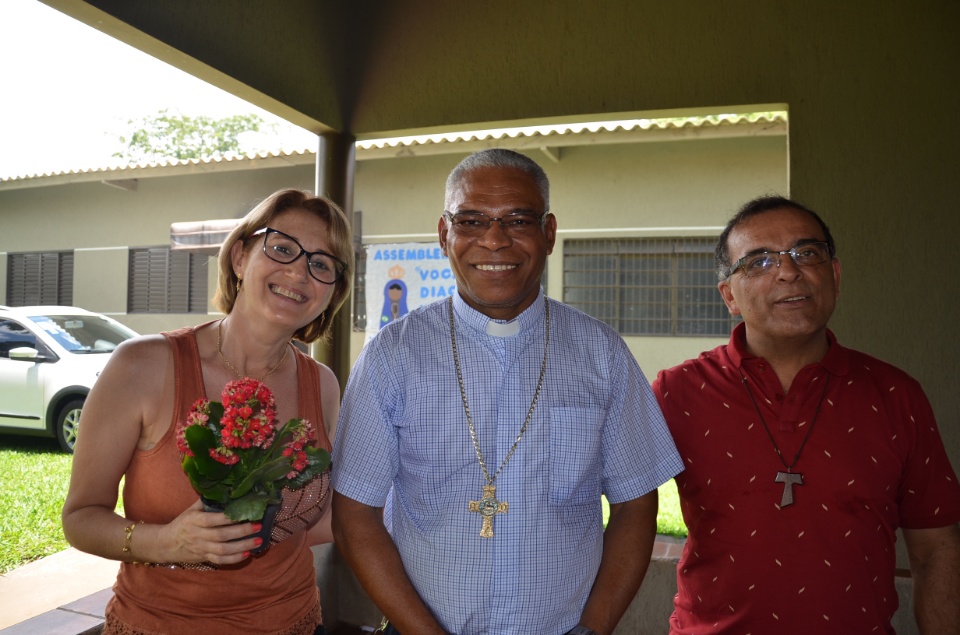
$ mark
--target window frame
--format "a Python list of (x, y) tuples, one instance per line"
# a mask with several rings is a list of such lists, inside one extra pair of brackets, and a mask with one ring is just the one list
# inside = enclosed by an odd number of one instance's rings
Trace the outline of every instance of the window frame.
[(563, 301), (605, 322), (623, 336), (638, 337), (727, 337), (737, 321), (728, 311), (716, 287), (717, 282), (713, 259), (716, 238), (707, 236), (682, 237), (580, 238), (565, 239), (563, 247)]

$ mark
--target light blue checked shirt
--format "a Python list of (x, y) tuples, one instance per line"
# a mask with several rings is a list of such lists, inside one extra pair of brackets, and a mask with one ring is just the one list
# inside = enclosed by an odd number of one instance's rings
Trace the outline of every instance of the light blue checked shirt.
[[(367, 505), (385, 508), (385, 521), (415, 588), (448, 632), (459, 634), (562, 634), (577, 625), (596, 575), (602, 552), (601, 492), (614, 504), (646, 495), (683, 468), (650, 386), (620, 336), (606, 325), (561, 303), (550, 301), (549, 359), (541, 396), (527, 430), (512, 458), (495, 482), (497, 500), (509, 503), (509, 511), (493, 519), (494, 538), (480, 538), (482, 516), (468, 510), (469, 502), (481, 499), (484, 480), (472, 443), (460, 395), (452, 353), (447, 301), (425, 305), (381, 330), (363, 350), (351, 374), (342, 405), (333, 454), (333, 485), (339, 493)], [(544, 294), (519, 317), (519, 333), (505, 337), (487, 335), (489, 319), (454, 296), (457, 342), (468, 402), (487, 469), (492, 477), (518, 435), (534, 394), (544, 352)]]

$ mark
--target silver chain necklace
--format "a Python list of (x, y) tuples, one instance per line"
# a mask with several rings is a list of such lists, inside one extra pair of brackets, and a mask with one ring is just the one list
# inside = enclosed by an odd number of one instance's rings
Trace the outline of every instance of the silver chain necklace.
[(545, 336), (544, 355), (535, 392), (525, 420), (516, 439), (495, 474), (491, 478), (484, 460), (469, 407), (459, 359), (455, 330), (453, 299), (451, 296), (448, 302), (452, 348), (458, 382), (469, 430), (477, 458), (487, 485), (483, 486), (483, 497), (477, 501), (469, 501), (468, 509), (481, 515), (483, 520), (480, 536), (484, 538), (493, 538), (492, 520), (497, 513), (507, 513), (508, 503), (497, 500), (494, 482), (505, 467), (517, 448), (533, 416), (541, 392), (547, 366), (550, 328), (550, 319), (549, 300), (544, 297), (545, 311)]

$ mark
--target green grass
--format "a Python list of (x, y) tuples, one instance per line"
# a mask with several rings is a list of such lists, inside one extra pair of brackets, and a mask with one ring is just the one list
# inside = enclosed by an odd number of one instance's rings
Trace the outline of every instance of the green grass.
[[(682, 538), (687, 537), (687, 530), (682, 518), (676, 485), (672, 479), (658, 489), (659, 497), (659, 507), (657, 521), (657, 533)], [(609, 515), (609, 508), (606, 498), (603, 498), (603, 517), (605, 526)]]
[(56, 440), (26, 437), (0, 436), (0, 525), (0, 575), (17, 567), (62, 550), (68, 546), (63, 534), (60, 517), (69, 483), (72, 455), (60, 452)]
[(672, 479), (659, 488), (659, 508), (657, 522), (658, 529), (656, 533), (682, 538), (687, 537), (687, 530), (681, 514), (679, 498), (676, 483)]
[[(61, 522), (61, 513), (68, 489), (73, 456), (62, 452), (54, 439), (0, 435), (0, 525), (0, 575), (20, 566), (60, 551), (69, 546), (63, 534)], [(123, 514), (122, 500), (118, 500), (117, 513)]]

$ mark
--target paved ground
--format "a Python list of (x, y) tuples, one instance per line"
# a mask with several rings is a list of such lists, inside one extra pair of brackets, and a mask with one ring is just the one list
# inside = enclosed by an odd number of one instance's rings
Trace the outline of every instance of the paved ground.
[(16, 569), (0, 577), (0, 629), (4, 628), (86, 596), (99, 590), (111, 587), (116, 578), (120, 562), (107, 560), (69, 548), (55, 554)]

